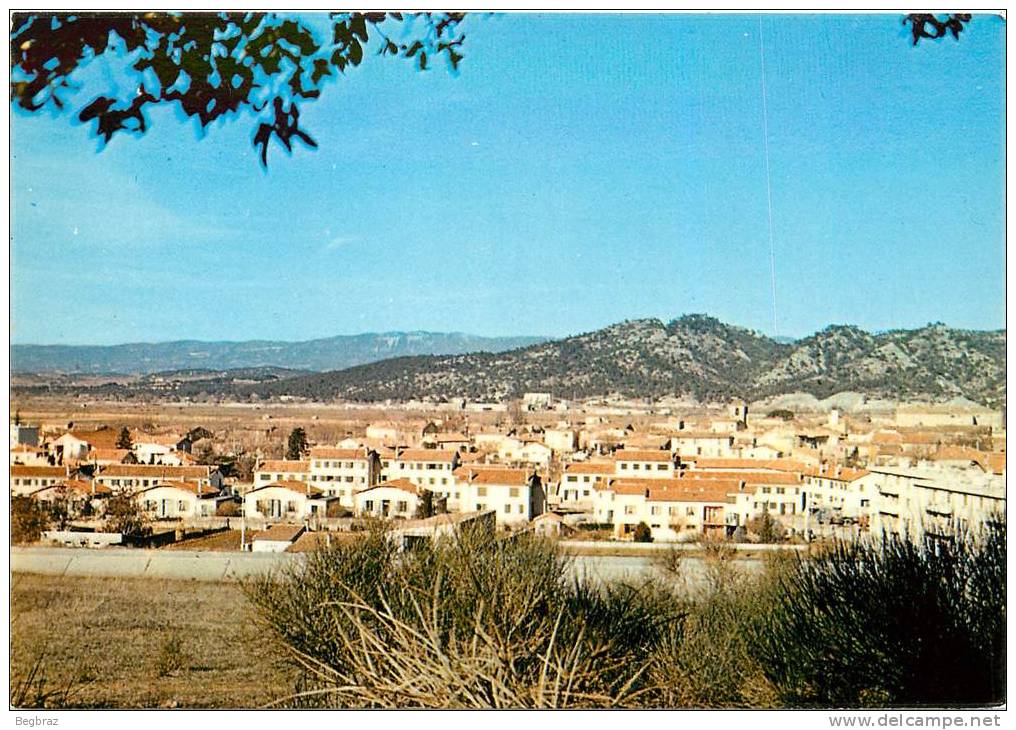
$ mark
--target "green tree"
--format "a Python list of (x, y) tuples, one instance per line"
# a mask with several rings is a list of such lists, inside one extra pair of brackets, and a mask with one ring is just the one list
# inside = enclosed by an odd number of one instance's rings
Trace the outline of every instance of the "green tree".
[(635, 528), (633, 538), (635, 542), (642, 543), (651, 543), (653, 540), (650, 527), (644, 522), (640, 522)]
[(76, 111), (81, 122), (94, 122), (96, 135), (106, 143), (121, 130), (139, 136), (148, 129), (147, 111), (157, 106), (174, 106), (206, 128), (214, 121), (248, 112), (258, 117), (252, 141), (266, 166), (268, 147), (273, 138), (289, 151), (297, 140), (313, 148), (318, 144), (299, 124), (300, 104), (319, 98), (327, 82), (360, 65), (368, 54), (406, 58), (423, 71), (436, 59), (443, 56), (452, 70), (458, 70), (464, 36), (459, 27), (462, 13), (331, 13), (314, 18), (270, 12), (18, 13), (11, 17), (11, 99), (21, 110), (61, 112), (70, 104), (79, 69), (99, 57), (131, 78), (131, 84), (97, 96)]
[(416, 512), (416, 518), (429, 518), (435, 514), (434, 495), (432, 491), (424, 489), (421, 493)]
[(147, 535), (151, 533), (151, 528), (148, 524), (148, 517), (137, 502), (131, 495), (120, 493), (107, 499), (105, 507), (103, 529), (108, 532), (121, 533), (125, 539)]
[(197, 463), (204, 465), (213, 465), (217, 463), (217, 456), (215, 452), (213, 443), (208, 439), (201, 439), (193, 444), (191, 453)]
[(133, 444), (130, 432), (127, 427), (122, 427), (115, 445), (117, 449), (132, 450)]
[(13, 544), (28, 544), (36, 542), (40, 539), (43, 531), (49, 529), (50, 522), (48, 512), (35, 500), (26, 496), (14, 496), (11, 501), (11, 538)]
[(790, 421), (794, 419), (795, 415), (793, 411), (786, 409), (774, 409), (767, 413), (767, 418), (779, 418), (785, 421)]
[(785, 533), (783, 525), (776, 519), (770, 515), (768, 511), (764, 511), (762, 514), (750, 520), (747, 525), (748, 531), (756, 535), (760, 542), (769, 544), (783, 541)]
[(306, 434), (303, 428), (297, 427), (290, 432), (287, 443), (286, 459), (293, 460), (299, 460), (307, 451), (309, 446)]

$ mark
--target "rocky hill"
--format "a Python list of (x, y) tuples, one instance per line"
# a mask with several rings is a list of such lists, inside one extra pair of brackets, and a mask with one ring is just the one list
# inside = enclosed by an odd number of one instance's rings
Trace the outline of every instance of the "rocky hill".
[(1005, 393), (1005, 331), (960, 331), (937, 324), (914, 330), (899, 330), (873, 334), (851, 326), (831, 326), (809, 337), (787, 343), (701, 315), (688, 315), (666, 324), (656, 319), (629, 321), (581, 335), (496, 354), (484, 353), (451, 356), (398, 358), (330, 373), (319, 373), (250, 387), (247, 391), (263, 398), (284, 395), (319, 399), (369, 400), (464, 397), (477, 400), (501, 400), (518, 396), (527, 391), (550, 391), (562, 398), (577, 398), (614, 394), (631, 397), (690, 396), (702, 401), (763, 397), (788, 392), (806, 392), (821, 398), (850, 389), (877, 398), (946, 400), (959, 395), (984, 404), (1002, 405)]
[[(1001, 408), (1005, 398), (1005, 331), (959, 331), (937, 323), (919, 329), (869, 333), (852, 326), (832, 326), (801, 340), (784, 342), (701, 315), (688, 315), (667, 324), (655, 319), (628, 321), (589, 333), (506, 351), (434, 356), (397, 357), (334, 371), (294, 375), (278, 372), (256, 378), (240, 377), (229, 371), (194, 378), (174, 377), (142, 378), (133, 382), (72, 389), (103, 397), (145, 397), (253, 400), (292, 397), (324, 401), (442, 400), (461, 397), (482, 401), (499, 401), (518, 397), (528, 391), (548, 391), (564, 399), (614, 395), (633, 398), (689, 397), (704, 402), (741, 398), (753, 400), (790, 393), (808, 394), (820, 399), (848, 390), (871, 398), (944, 401), (959, 397)], [(20, 387), (21, 392), (54, 392), (61, 387)]]
[(406, 332), (391, 332), (342, 336), (294, 342), (261, 340), (230, 342), (179, 341), (159, 343), (138, 343), (108, 346), (11, 345), (11, 368), (16, 373), (91, 373), (148, 374), (165, 371), (190, 369), (213, 370), (272, 367), (316, 371), (336, 370), (393, 357), (440, 354), (449, 355), (483, 350), (497, 352), (542, 342), (544, 338), (530, 337), (504, 337), (490, 338), (458, 333)]

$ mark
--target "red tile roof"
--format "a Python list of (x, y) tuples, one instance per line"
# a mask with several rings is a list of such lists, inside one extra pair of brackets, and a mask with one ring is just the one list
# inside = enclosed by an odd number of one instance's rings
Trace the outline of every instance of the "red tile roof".
[(144, 465), (140, 464), (112, 464), (100, 468), (97, 477), (130, 477), (176, 479), (186, 479), (193, 478), (208, 479), (212, 467), (206, 466)]
[(362, 460), (367, 460), (366, 449), (348, 449), (329, 447), (313, 447), (310, 451), (310, 457), (318, 459)]
[(674, 456), (668, 451), (649, 449), (618, 449), (613, 455), (616, 461), (660, 462), (670, 462), (674, 461)]
[(43, 466), (21, 465), (10, 465), (10, 477), (62, 477), (66, 478), (68, 475), (68, 469), (64, 466)]
[(532, 471), (522, 469), (500, 468), (485, 468), (471, 466), (458, 469), (455, 473), (455, 477), (471, 484), (488, 485), (521, 486), (527, 486), (532, 476)]
[(267, 460), (255, 471), (260, 472), (293, 473), (308, 473), (310, 470), (310, 462), (299, 460)]
[(616, 467), (613, 462), (571, 462), (564, 465), (564, 472), (570, 474), (590, 474), (611, 475), (615, 473)]
[(265, 530), (255, 532), (250, 536), (251, 541), (293, 542), (302, 534), (305, 528), (301, 526), (275, 525)]
[(402, 449), (396, 458), (397, 461), (444, 462), (452, 462), (456, 456), (457, 452), (453, 450), (433, 449)]

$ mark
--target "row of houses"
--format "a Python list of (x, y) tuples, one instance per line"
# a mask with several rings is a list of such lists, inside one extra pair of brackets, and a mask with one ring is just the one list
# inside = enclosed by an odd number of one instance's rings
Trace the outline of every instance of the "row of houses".
[(106, 427), (94, 429), (68, 429), (58, 436), (42, 439), (39, 428), (18, 424), (11, 424), (10, 465), (49, 466), (108, 465), (128, 462), (140, 464), (180, 466), (195, 464), (191, 453), (192, 442), (190, 437), (177, 434), (149, 434), (136, 429), (127, 432), (131, 442), (128, 448), (121, 442), (121, 430)]
[(705, 535), (731, 535), (765, 513), (774, 518), (791, 534), (810, 534), (834, 525), (855, 525), (858, 531), (891, 532), (917, 537), (947, 532), (949, 527), (969, 527), (989, 519), (1005, 510), (1004, 464), (982, 469), (973, 464), (904, 469), (893, 467), (850, 468), (831, 464), (812, 465), (791, 459), (686, 458), (671, 462), (662, 451), (652, 460), (620, 450), (608, 461), (567, 464), (550, 502), (555, 509), (585, 515), (594, 522), (611, 525), (616, 539), (632, 535), (639, 523), (647, 524), (655, 540), (683, 540)]

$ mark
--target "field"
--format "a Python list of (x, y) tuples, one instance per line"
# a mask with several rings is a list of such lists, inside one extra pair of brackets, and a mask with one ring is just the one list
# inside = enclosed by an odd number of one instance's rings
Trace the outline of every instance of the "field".
[(278, 661), (276, 652), (265, 652), (263, 639), (252, 630), (247, 602), (238, 586), (232, 584), (136, 579), (57, 577), (13, 574), (11, 592), (11, 696), (37, 666), (38, 670), (24, 704), (34, 705), (40, 693), (55, 693), (47, 703), (71, 707), (259, 707), (292, 693), (294, 685), (290, 669)]

